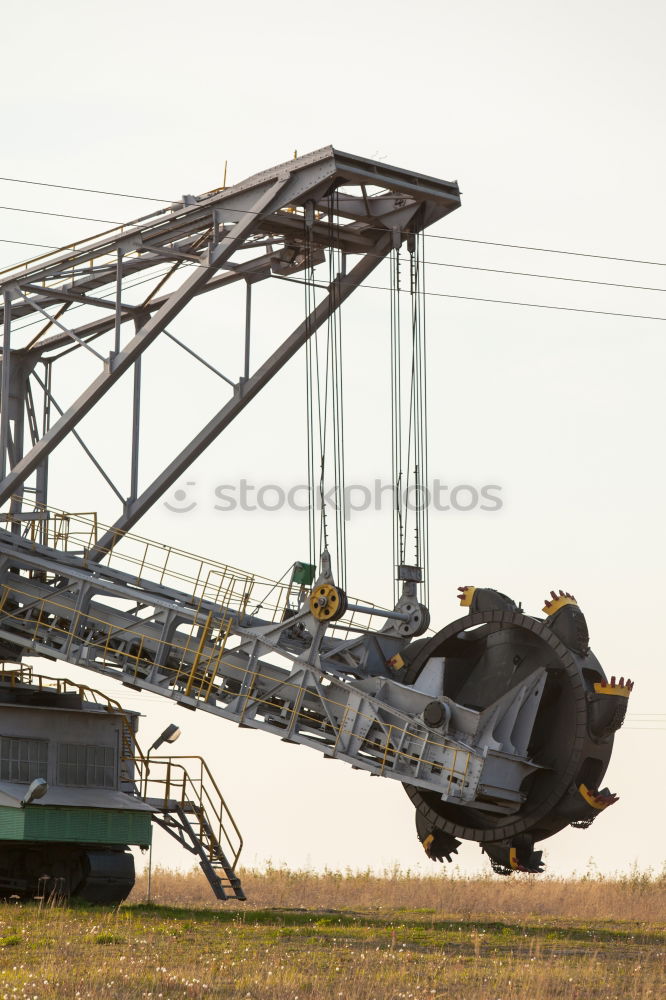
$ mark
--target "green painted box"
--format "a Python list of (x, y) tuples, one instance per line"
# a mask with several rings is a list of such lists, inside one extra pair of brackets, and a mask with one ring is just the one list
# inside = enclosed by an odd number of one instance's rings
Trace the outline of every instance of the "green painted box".
[(29, 806), (19, 809), (0, 805), (0, 841), (37, 841), (140, 845), (150, 845), (152, 832), (151, 814), (146, 812), (62, 806)]

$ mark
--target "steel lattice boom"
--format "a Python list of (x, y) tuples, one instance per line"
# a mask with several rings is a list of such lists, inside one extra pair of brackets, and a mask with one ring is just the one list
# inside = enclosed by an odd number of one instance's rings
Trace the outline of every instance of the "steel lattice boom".
[[(546, 619), (528, 615), (508, 597), (493, 590), (462, 588), (461, 602), (471, 615), (426, 638), (430, 613), (417, 599), (418, 577), (401, 565), (403, 589), (391, 611), (349, 599), (336, 581), (325, 551), (316, 581), (297, 578), (280, 585), (136, 536), (129, 531), (386, 257), (461, 203), (457, 185), (326, 148), (253, 176), (239, 185), (193, 197), (107, 233), (21, 265), (2, 274), (3, 332), (0, 435), (4, 529), (0, 530), (0, 658), (13, 663), (33, 654), (63, 660), (181, 703), (307, 746), (364, 770), (402, 781), (417, 810), (417, 832), (430, 858), (450, 857), (462, 837), (480, 841), (498, 870), (541, 870), (540, 855), (532, 846), (571, 822), (586, 825), (615, 798), (599, 788), (632, 686), (609, 683), (589, 647), (585, 620), (573, 596), (560, 592), (544, 608)], [(139, 439), (144, 352), (161, 337), (193, 298), (240, 282), (246, 283), (246, 312), (235, 333), (244, 361), (240, 376), (218, 371), (211, 357), (196, 357), (224, 380), (227, 396), (197, 434), (147, 483), (140, 484)], [(112, 525), (57, 510), (49, 495), (49, 474), (60, 457), (59, 447), (128, 372), (133, 376), (132, 431), (126, 443), (129, 489), (122, 489), (102, 466), (94, 442), (84, 447), (114, 496), (115, 514)], [(320, 299), (256, 368), (251, 363), (252, 284), (311, 270), (335, 250), (343, 262)], [(92, 357), (93, 377), (82, 383), (78, 366), (67, 406), (57, 403), (56, 382), (67, 384), (67, 366), (83, 352)], [(137, 275), (149, 282), (137, 293)]]

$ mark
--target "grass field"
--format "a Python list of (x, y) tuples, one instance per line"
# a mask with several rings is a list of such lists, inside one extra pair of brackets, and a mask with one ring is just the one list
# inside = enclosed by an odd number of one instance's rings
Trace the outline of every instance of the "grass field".
[(418, 878), (397, 871), (384, 874), (296, 873), (279, 869), (243, 875), (250, 903), (216, 904), (200, 874), (153, 873), (152, 904), (145, 904), (146, 883), (140, 879), (128, 905), (113, 909), (9, 903), (0, 905), (0, 998), (82, 997), (125, 998), (237, 997), (285, 1000), (500, 1000), (557, 998), (655, 1000), (666, 996), (666, 877), (633, 876), (624, 878), (572, 880), (445, 876)]

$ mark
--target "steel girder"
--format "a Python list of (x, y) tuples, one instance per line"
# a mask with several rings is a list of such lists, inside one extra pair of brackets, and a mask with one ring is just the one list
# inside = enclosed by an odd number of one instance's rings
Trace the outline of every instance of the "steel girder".
[[(29, 486), (41, 503), (48, 503), (48, 463), (56, 460), (57, 449), (126, 372), (134, 369), (134, 418), (127, 450), (131, 471), (129, 489), (123, 489), (96, 463), (113, 492), (118, 511), (113, 531), (100, 542), (107, 547), (128, 531), (274, 376), (329, 316), (383, 260), (391, 248), (460, 206), (458, 185), (345, 153), (329, 146), (266, 170), (234, 186), (189, 197), (132, 222), (0, 273), (3, 337), (0, 420), (0, 451), (3, 461), (0, 505), (14, 497), (13, 511), (20, 509), (20, 495)], [(323, 301), (279, 343), (271, 355), (251, 373), (247, 350), (243, 376), (229, 378), (231, 397), (194, 437), (140, 493), (138, 486), (138, 447), (142, 356), (194, 297), (243, 280), (248, 290), (246, 315), (238, 325), (238, 337), (249, 341), (251, 284), (269, 277), (283, 278), (319, 263), (330, 248), (338, 249), (351, 264), (334, 278)], [(67, 358), (82, 351), (93, 353), (98, 372), (87, 384), (78, 382), (78, 395), (59, 411), (52, 389), (52, 369), (67, 380)], [(30, 408), (28, 392), (39, 399), (41, 420), (31, 420), (31, 441), (23, 443), (22, 413)], [(137, 295), (132, 278), (148, 281), (149, 293)], [(44, 379), (30, 374), (38, 363), (45, 366)], [(182, 272), (188, 275), (178, 287), (171, 287)], [(123, 332), (128, 323), (134, 328), (128, 339)], [(87, 451), (94, 458), (96, 449), (93, 441)], [(10, 399), (19, 400), (11, 413)], [(170, 268), (168, 275), (162, 273), (166, 261)]]
[[(460, 205), (458, 186), (325, 148), (257, 175), (233, 187), (189, 198), (126, 226), (1, 274), (3, 311), (1, 450), (7, 469), (0, 485), (0, 504), (10, 504), (6, 530), (0, 529), (0, 659), (11, 662), (29, 654), (61, 659), (128, 684), (312, 748), (374, 774), (388, 776), (452, 802), (500, 814), (516, 810), (525, 777), (537, 770), (525, 748), (493, 736), (498, 721), (520, 719), (520, 733), (530, 733), (544, 687), (543, 671), (482, 713), (398, 680), (387, 664), (427, 625), (410, 591), (388, 612), (348, 603), (353, 614), (371, 612), (363, 627), (346, 618), (332, 623), (317, 618), (305, 594), (296, 606), (276, 605), (274, 617), (248, 613), (247, 602), (175, 588), (140, 571), (137, 576), (111, 567), (109, 560), (133, 540), (127, 531), (252, 400), (392, 250)], [(138, 487), (142, 360), (149, 345), (172, 334), (167, 328), (195, 297), (242, 281), (249, 291), (238, 335), (246, 350), (242, 375), (227, 380), (229, 397), (203, 427), (140, 493)], [(102, 468), (94, 444), (86, 452), (110, 485), (119, 509), (115, 523), (77, 552), (62, 549), (49, 533), (48, 468), (59, 447), (126, 372), (134, 374), (132, 435), (128, 443), (131, 488), (126, 496)], [(251, 284), (271, 277), (284, 278), (322, 263), (326, 252), (340, 251), (342, 264), (319, 301), (254, 369), (250, 367)], [(52, 390), (52, 373), (80, 351), (93, 354), (97, 371), (65, 408), (59, 405)], [(140, 274), (151, 278), (150, 293), (137, 299), (130, 279)], [(323, 567), (318, 583), (334, 586), (330, 571)], [(187, 275), (177, 288), (168, 283), (183, 272)], [(29, 505), (21, 500), (27, 487), (34, 492)], [(383, 628), (371, 627), (376, 615), (383, 617)], [(40, 329), (24, 325), (39, 316)], [(214, 369), (211, 357), (197, 359)], [(169, 275), (158, 271), (168, 261)]]
[[(474, 805), (501, 814), (515, 810), (524, 778), (539, 768), (528, 757), (525, 746), (496, 738), (504, 717), (509, 732), (515, 730), (517, 716), (525, 733), (529, 733), (543, 692), (545, 671), (537, 671), (512, 694), (483, 713), (446, 701), (446, 723), (441, 726), (425, 722), (433, 694), (380, 675), (369, 676), (363, 658), (344, 660), (342, 646), (359, 655), (356, 639), (326, 639), (327, 626), (313, 619), (307, 602), (290, 618), (262, 619), (236, 601), (226, 605), (90, 561), (88, 552), (78, 555), (52, 549), (0, 529), (0, 656), (5, 660), (33, 654), (63, 660), (175, 701), (314, 749), (358, 768), (434, 792), (446, 802)], [(492, 784), (492, 803), (478, 804), (478, 790)]]

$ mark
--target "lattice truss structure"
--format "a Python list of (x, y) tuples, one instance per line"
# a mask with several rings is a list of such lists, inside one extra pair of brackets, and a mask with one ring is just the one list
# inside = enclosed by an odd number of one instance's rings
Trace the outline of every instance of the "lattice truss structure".
[[(483, 712), (457, 706), (425, 681), (411, 686), (400, 682), (400, 651), (429, 624), (410, 579), (392, 611), (346, 599), (343, 616), (331, 610), (340, 593), (325, 558), (312, 592), (295, 580), (282, 586), (222, 564), (205, 563), (173, 548), (132, 535), (130, 530), (391, 252), (460, 205), (458, 185), (326, 148), (260, 173), (234, 186), (182, 200), (141, 219), (2, 273), (1, 484), (4, 527), (0, 532), (0, 658), (11, 662), (33, 654), (64, 660), (185, 704), (311, 747), (363, 769), (436, 793), (443, 799), (509, 814), (521, 800), (520, 783), (535, 769), (526, 750), (544, 682), (544, 670), (536, 670), (518, 689)], [(141, 489), (139, 439), (144, 352), (160, 338), (173, 336), (168, 327), (194, 298), (238, 284), (246, 286), (246, 315), (234, 333), (246, 358), (241, 377), (218, 371), (227, 384), (226, 398), (204, 427)], [(109, 526), (55, 509), (49, 496), (49, 479), (62, 444), (126, 374), (132, 381), (132, 432), (127, 443), (128, 494), (100, 467), (114, 497), (117, 512)], [(334, 251), (341, 264), (314, 306), (258, 366), (251, 365), (252, 287), (256, 282), (293, 276), (323, 264)], [(56, 374), (79, 388), (67, 406), (60, 407), (53, 390)], [(95, 375), (81, 384), (81, 355), (91, 356)], [(94, 441), (85, 438), (90, 460), (100, 465)]]

